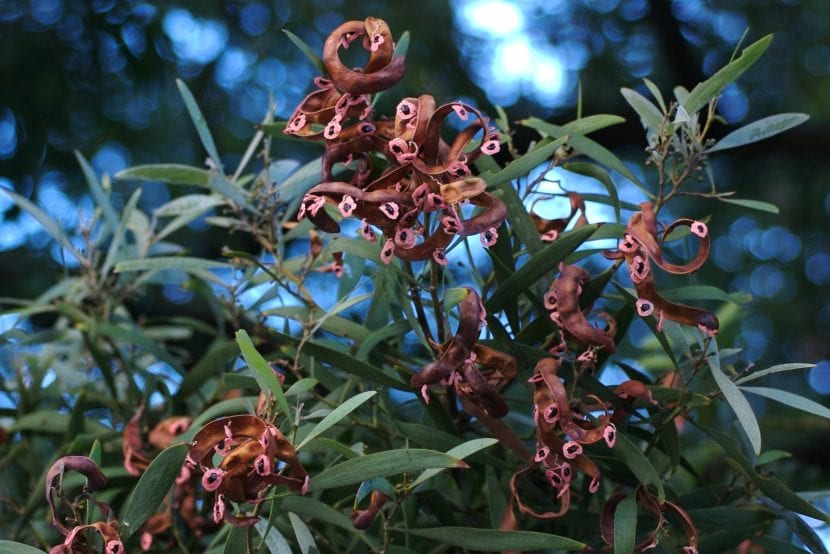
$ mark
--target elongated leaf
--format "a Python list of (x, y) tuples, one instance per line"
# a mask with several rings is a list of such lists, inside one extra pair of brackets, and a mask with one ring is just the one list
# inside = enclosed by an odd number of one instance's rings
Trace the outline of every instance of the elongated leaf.
[(136, 189), (131, 196), (124, 208), (120, 222), (115, 230), (103, 264), (100, 272), (104, 275), (108, 274), (121, 248), (121, 244), (125, 236), (129, 221), (141, 195), (141, 189)]
[(663, 113), (652, 103), (640, 93), (632, 89), (626, 88), (622, 88), (621, 93), (627, 102), (637, 113), (640, 117), (642, 125), (645, 129), (654, 133), (659, 133), (660, 129), (663, 124), (664, 118)]
[(108, 226), (113, 230), (117, 228), (119, 219), (116, 212), (109, 201), (108, 194), (104, 189), (93, 169), (79, 150), (75, 150), (75, 155), (81, 168), (90, 190), (92, 196), (96, 204), (100, 209)]
[(302, 554), (309, 554), (313, 549), (318, 552), (318, 548), (312, 534), (311, 533), (305, 523), (295, 514), (289, 511), (289, 519)]
[(319, 182), (322, 169), (322, 158), (316, 158), (299, 168), (281, 182), (278, 182), (277, 197), (282, 201), (289, 202), (301, 196), (312, 186)]
[(256, 212), (256, 208), (249, 200), (246, 192), (236, 184), (228, 180), (223, 174), (216, 172), (211, 175), (207, 186), (225, 198), (229, 199), (239, 206), (244, 207), (250, 211)]
[[(607, 171), (595, 164), (580, 162), (567, 163), (563, 168), (567, 171), (594, 178), (604, 186), (608, 194), (608, 203), (614, 208), (617, 221), (621, 221), (621, 205), (618, 193), (616, 187)], [(583, 196), (584, 199), (588, 199)]]
[(247, 540), (249, 529), (244, 527), (231, 527), (224, 542), (224, 549), (222, 550), (222, 554), (248, 554)]
[(193, 122), (203, 146), (217, 168), (221, 171), (222, 165), (214, 140), (208, 128), (206, 120), (195, 99), (186, 84), (180, 79), (176, 79), (176, 83), (189, 114)]
[(189, 448), (183, 444), (178, 444), (170, 447), (159, 453), (144, 472), (125, 502), (120, 512), (120, 533), (123, 540), (127, 540), (156, 510), (173, 485), (180, 472)]
[(711, 399), (704, 395), (688, 391), (684, 391), (677, 388), (663, 387), (651, 385), (647, 385), (654, 399), (661, 403), (677, 402), (681, 403), (685, 406), (694, 407), (706, 406), (711, 404)]
[(803, 123), (809, 119), (808, 114), (798, 113), (784, 113), (766, 117), (746, 125), (728, 134), (707, 150), (709, 153), (737, 147), (763, 140), (792, 128)]
[(44, 551), (22, 543), (4, 540), (0, 540), (0, 554), (46, 554)]
[[(31, 412), (16, 418), (9, 429), (10, 432), (25, 431), (33, 431), (39, 433), (46, 433), (65, 434), (69, 428), (72, 416), (68, 413), (61, 413), (51, 410), (40, 410)], [(94, 419), (86, 418), (85, 417), (83, 431), (87, 433), (99, 434), (103, 435), (115, 432)]]
[(292, 554), (290, 545), (280, 531), (275, 526), (269, 526), (267, 521), (261, 520), (253, 525), (263, 540), (263, 544), (267, 547), (270, 554)]
[(83, 260), (83, 256), (74, 246), (56, 221), (39, 207), (22, 196), (5, 187), (0, 187), (0, 191), (6, 194), (23, 210), (35, 219), (43, 228), (52, 237), (69, 253), (79, 262)]
[(643, 80), (646, 86), (656, 101), (657, 101), (662, 113), (666, 113), (667, 111), (665, 102), (661, 93), (657, 85), (650, 80), (645, 77)]
[(783, 459), (791, 458), (793, 456), (788, 452), (780, 450), (768, 450), (759, 455), (756, 460), (756, 467), (759, 466)]
[(209, 378), (220, 375), (230, 360), (236, 356), (239, 351), (238, 345), (231, 341), (221, 338), (212, 343), (204, 355), (185, 375), (175, 395), (176, 399), (182, 399), (201, 388)]
[(286, 417), (291, 417), (291, 412), (280, 383), (273, 368), (256, 349), (247, 332), (243, 329), (238, 331), (235, 336), (243, 357), (260, 386), (262, 392), (266, 393), (270, 391), (274, 396), (278, 403), (283, 413)]
[(128, 180), (155, 181), (171, 184), (189, 185), (207, 187), (210, 179), (210, 174), (207, 170), (185, 165), (175, 164), (150, 164), (130, 167), (119, 172), (114, 177), (119, 180)]
[(335, 316), (340, 313), (347, 310), (364, 301), (372, 298), (373, 294), (371, 293), (361, 295), (357, 295), (340, 301), (322, 314), (317, 320), (311, 332), (312, 335), (320, 328), (324, 326), (325, 322), (330, 318)]
[(754, 372), (735, 380), (735, 383), (739, 385), (744, 383), (749, 382), (768, 375), (783, 372), (796, 370), (807, 369), (815, 367), (815, 364), (803, 363), (787, 363), (772, 366), (766, 369)]
[(628, 554), (634, 551), (636, 540), (637, 504), (635, 498), (629, 497), (624, 499), (618, 504), (614, 513), (614, 554)]
[[(447, 455), (455, 457), (459, 459), (463, 459), (479, 451), (499, 443), (498, 439), (490, 438), (483, 438), (481, 439), (475, 439), (467, 441), (447, 451)], [(416, 487), (443, 470), (434, 468), (425, 470), (412, 484), (411, 489)]]
[[(311, 341), (303, 343), (303, 352), (333, 365), (348, 373), (367, 379), (375, 383), (411, 392), (412, 388), (409, 384), (398, 377), (387, 373), (371, 364), (361, 360), (345, 352)], [(288, 344), (299, 345), (299, 339), (283, 333), (273, 332), (274, 337), (278, 340)]]
[(308, 496), (301, 496), (293, 495), (283, 499), (281, 507), (283, 509), (320, 522), (330, 524), (345, 530), (357, 536), (365, 543), (371, 546), (375, 545), (376, 541), (365, 533), (355, 529), (349, 517), (345, 514), (333, 508), (327, 504)]
[(363, 339), (355, 354), (356, 358), (363, 361), (367, 361), (370, 352), (382, 342), (389, 338), (404, 334), (411, 328), (407, 322), (399, 321), (387, 326), (372, 332)]
[(390, 530), (426, 538), (437, 542), (474, 550), (494, 551), (509, 550), (518, 551), (539, 550), (556, 550), (579, 551), (586, 549), (586, 544), (567, 538), (550, 534), (528, 531), (504, 531), (466, 527), (449, 527), (410, 529), (393, 528)]
[(283, 29), (283, 31), (291, 41), (313, 64), (319, 73), (324, 76), (328, 76), (321, 59), (312, 48), (299, 37), (287, 29)]
[(149, 258), (133, 260), (127, 260), (117, 263), (115, 267), (115, 273), (134, 271), (151, 271), (171, 269), (185, 270), (230, 269), (234, 266), (225, 262), (211, 260), (200, 258), (177, 256), (163, 256), (161, 257)]
[(377, 391), (366, 391), (355, 396), (344, 402), (327, 415), (296, 447), (297, 451), (303, 448), (302, 447), (327, 430), (338, 423), (350, 413), (377, 394)]
[(692, 114), (702, 109), (730, 83), (734, 81), (755, 63), (768, 47), (772, 40), (772, 35), (767, 35), (743, 50), (741, 56), (728, 64), (718, 71), (710, 78), (694, 87), (685, 99), (680, 102), (687, 113)]
[(489, 187), (496, 187), (502, 184), (510, 182), (518, 178), (526, 175), (551, 158), (557, 149), (565, 143), (565, 138), (563, 137), (547, 144), (539, 147), (510, 162), (507, 166), (497, 173), (493, 174), (488, 172), (482, 175)]
[(556, 269), (559, 262), (574, 251), (594, 233), (600, 226), (591, 224), (562, 234), (557, 240), (541, 249), (523, 266), (517, 271), (505, 279), (487, 301), (486, 306), (488, 313), (494, 313), (499, 311), (524, 291), (528, 290), (532, 285), (546, 274)]
[[(576, 133), (582, 135), (586, 135), (598, 130), (620, 124), (625, 123), (625, 119), (620, 116), (612, 114), (596, 114), (588, 116), (582, 117), (564, 124), (562, 127), (569, 132)], [(535, 118), (530, 118), (531, 121), (535, 121)]]
[(309, 492), (328, 489), (358, 483), (365, 480), (433, 468), (463, 468), (468, 466), (457, 458), (444, 453), (425, 449), (404, 449), (379, 452), (351, 459), (329, 468), (312, 478), (309, 485)]
[(814, 401), (790, 392), (772, 388), (762, 387), (756, 387), (740, 386), (741, 390), (762, 396), (817, 416), (830, 419), (830, 409)]
[(661, 503), (665, 500), (665, 493), (661, 478), (649, 460), (637, 446), (622, 433), (618, 433), (616, 442), (613, 451), (626, 465), (629, 469), (642, 484), (652, 484), (657, 490), (658, 498)]
[(716, 287), (708, 285), (689, 285), (682, 287), (673, 289), (663, 290), (662, 294), (666, 299), (674, 301), (693, 300), (713, 300), (734, 303), (732, 304), (742, 305), (752, 301), (752, 296), (747, 293), (740, 292), (730, 293)]
[(188, 194), (174, 199), (155, 209), (153, 214), (157, 217), (173, 217), (196, 212), (202, 212), (222, 204), (223, 200), (216, 196), (208, 194)]
[(707, 358), (713, 378), (723, 394), (727, 402), (730, 406), (737, 417), (738, 422), (745, 432), (756, 455), (760, 454), (761, 450), (761, 432), (756, 418), (748, 401), (738, 387), (721, 370), (716, 354)]
[(729, 197), (717, 197), (720, 201), (764, 212), (776, 214), (780, 212), (779, 208), (773, 204), (767, 202), (750, 199), (741, 199)]
[(574, 131), (563, 126), (558, 126), (536, 118), (525, 120), (526, 124), (549, 136), (556, 138), (565, 138), (568, 143), (581, 153), (606, 166), (618, 172), (642, 189), (642, 184), (636, 176), (617, 156), (598, 143)]

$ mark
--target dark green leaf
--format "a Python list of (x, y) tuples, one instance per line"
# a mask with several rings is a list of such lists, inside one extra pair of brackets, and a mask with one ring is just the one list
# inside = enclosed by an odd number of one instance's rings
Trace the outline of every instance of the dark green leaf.
[(707, 150), (709, 153), (741, 146), (763, 140), (792, 128), (803, 123), (809, 119), (808, 114), (798, 113), (784, 113), (766, 117), (746, 125), (728, 134)]
[[(581, 162), (573, 162), (563, 166), (564, 170), (594, 178), (604, 186), (608, 194), (607, 199), (608, 203), (614, 208), (617, 221), (621, 221), (621, 204), (615, 184), (606, 170), (594, 164)], [(583, 199), (587, 200), (584, 196)]]
[(767, 202), (749, 199), (740, 199), (736, 198), (719, 196), (717, 200), (764, 212), (776, 214), (780, 212), (779, 208), (773, 204)]
[(296, 447), (298, 451), (305, 445), (318, 436), (330, 428), (338, 423), (350, 413), (374, 396), (378, 392), (374, 391), (366, 391), (355, 396), (345, 401), (332, 411), (321, 421), (310, 432)]
[[(65, 434), (69, 428), (72, 418), (71, 413), (61, 413), (51, 410), (40, 410), (25, 414), (17, 418), (12, 424), (9, 429), (10, 432), (24, 431), (31, 431), (39, 433), (46, 433)], [(95, 420), (88, 418), (84, 418), (83, 432), (99, 435), (104, 435), (114, 433), (114, 431)]]
[(189, 448), (183, 444), (178, 444), (167, 448), (157, 455), (145, 471), (125, 502), (120, 512), (120, 533), (123, 540), (127, 540), (157, 509), (179, 475)]
[(433, 468), (460, 468), (467, 467), (463, 461), (442, 452), (422, 449), (404, 449), (379, 452), (348, 460), (325, 470), (310, 480), (309, 492), (333, 488), (358, 483), (368, 479)]
[(134, 271), (150, 271), (171, 269), (184, 270), (184, 271), (198, 269), (202, 270), (211, 269), (229, 269), (234, 267), (230, 264), (224, 262), (199, 258), (180, 256), (164, 256), (162, 257), (148, 258), (132, 260), (127, 260), (117, 263), (115, 267), (115, 273)]
[[(455, 457), (459, 459), (463, 459), (481, 450), (497, 444), (500, 440), (493, 438), (482, 438), (467, 441), (448, 450), (447, 455)], [(426, 469), (418, 478), (413, 481), (410, 487), (414, 488), (440, 472), (441, 469)]]
[(538, 550), (556, 550), (579, 551), (586, 549), (586, 545), (571, 539), (555, 535), (537, 532), (525, 531), (504, 531), (466, 527), (440, 527), (438, 528), (410, 529), (392, 528), (391, 530), (425, 538), (438, 542), (468, 549), (490, 551), (513, 550), (519, 551)]
[(773, 35), (767, 35), (746, 48), (739, 57), (725, 66), (708, 79), (694, 87), (685, 99), (681, 100), (682, 106), (690, 115), (701, 110), (729, 84), (734, 81), (758, 60), (771, 43)]
[(736, 415), (738, 422), (745, 432), (756, 455), (760, 454), (761, 450), (761, 432), (756, 418), (749, 403), (741, 391), (721, 369), (717, 354), (707, 357), (707, 361), (710, 367), (712, 376), (723, 394), (726, 400)]
[(643, 128), (656, 134), (659, 133), (664, 120), (663, 114), (659, 109), (640, 93), (632, 89), (622, 87), (621, 92), (626, 101), (637, 113), (640, 117)]
[(524, 291), (529, 290), (531, 286), (548, 273), (557, 269), (558, 263), (584, 242), (600, 227), (595, 224), (590, 224), (562, 234), (558, 239), (535, 253), (527, 263), (503, 281), (487, 301), (486, 306), (488, 313), (496, 313)]
[(96, 204), (101, 210), (105, 220), (110, 229), (115, 230), (118, 225), (118, 216), (109, 201), (109, 193), (105, 191), (93, 169), (79, 150), (75, 150), (75, 154)]
[(633, 553), (636, 540), (637, 505), (636, 498), (629, 497), (624, 499), (618, 504), (614, 513), (614, 554), (628, 554)]
[(772, 366), (766, 369), (754, 372), (735, 380), (735, 383), (739, 385), (765, 376), (776, 373), (796, 370), (807, 369), (815, 367), (815, 364), (803, 363), (788, 363), (786, 364), (780, 364)]
[(129, 180), (156, 181), (171, 184), (191, 185), (195, 186), (208, 187), (208, 183), (210, 179), (210, 175), (207, 170), (185, 165), (173, 164), (152, 164), (148, 165), (140, 165), (131, 167), (118, 172), (114, 177), (119, 180)]
[(252, 373), (257, 380), (263, 393), (272, 393), (277, 401), (285, 417), (291, 418), (291, 412), (282, 388), (275, 371), (260, 353), (256, 349), (247, 332), (243, 329), (238, 331), (235, 336), (243, 357)]
[(814, 401), (790, 392), (772, 388), (762, 387), (754, 387), (740, 386), (741, 390), (762, 396), (817, 416), (830, 419), (830, 409)]
[(666, 299), (674, 301), (693, 300), (713, 300), (733, 303), (739, 305), (747, 304), (752, 301), (752, 296), (747, 293), (741, 292), (729, 293), (717, 287), (709, 285), (688, 285), (679, 288), (664, 290), (660, 292)]
[(180, 79), (176, 79), (176, 83), (187, 109), (196, 129), (200, 139), (206, 151), (219, 171), (221, 171), (222, 165), (214, 140), (207, 126), (207, 123), (195, 99), (185, 83)]
[(283, 31), (291, 41), (313, 64), (319, 73), (323, 76), (328, 75), (321, 59), (312, 48), (299, 37), (287, 29), (283, 29)]
[(652, 484), (657, 490), (658, 498), (661, 503), (665, 500), (665, 493), (661, 478), (651, 463), (636, 444), (635, 444), (622, 433), (618, 433), (616, 443), (613, 449), (613, 453), (624, 462), (629, 469), (642, 484)]
[(788, 452), (780, 450), (769, 450), (760, 454), (757, 458), (755, 463), (756, 467), (770, 463), (776, 461), (783, 459), (791, 458), (793, 456)]
[(44, 551), (22, 543), (4, 540), (0, 540), (0, 554), (46, 554)]
[(200, 389), (210, 378), (218, 376), (223, 372), (229, 361), (237, 355), (239, 351), (238, 345), (234, 342), (221, 338), (212, 343), (203, 356), (185, 375), (179, 388), (175, 395), (176, 399), (181, 399)]

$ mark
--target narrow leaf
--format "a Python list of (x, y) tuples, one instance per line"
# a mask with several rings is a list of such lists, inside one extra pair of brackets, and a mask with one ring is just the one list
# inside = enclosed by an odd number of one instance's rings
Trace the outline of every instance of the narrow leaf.
[[(580, 162), (574, 162), (563, 165), (564, 170), (593, 178), (601, 183), (605, 188), (608, 195), (607, 203), (614, 207), (616, 220), (621, 222), (621, 205), (618, 192), (614, 183), (607, 171), (601, 167), (595, 164)], [(583, 196), (583, 199), (588, 199)]]
[(720, 364), (717, 360), (717, 354), (707, 357), (712, 376), (723, 394), (727, 402), (730, 406), (737, 417), (738, 422), (745, 432), (756, 455), (760, 454), (761, 450), (761, 432), (756, 418), (748, 401), (740, 390), (720, 368)]
[(624, 499), (618, 504), (614, 513), (614, 554), (628, 554), (634, 551), (636, 539), (637, 505), (635, 498), (629, 497)]
[(614, 454), (618, 456), (626, 465), (629, 469), (642, 484), (652, 484), (657, 490), (658, 498), (661, 503), (665, 500), (665, 493), (661, 479), (654, 467), (639, 448), (626, 436), (622, 433), (618, 433), (616, 443), (613, 449)]
[(209, 178), (208, 187), (222, 196), (229, 199), (239, 206), (244, 207), (250, 211), (256, 212), (256, 208), (251, 204), (245, 191), (237, 185), (231, 182), (222, 173), (216, 172)]
[(311, 479), (309, 486), (309, 492), (334, 488), (359, 483), (365, 480), (433, 468), (460, 468), (467, 467), (465, 463), (457, 458), (441, 452), (423, 449), (403, 449), (379, 452), (347, 460), (337, 465), (330, 467)]
[(269, 526), (268, 521), (262, 520), (253, 525), (263, 540), (263, 544), (267, 547), (270, 554), (292, 554), (290, 545), (280, 531), (275, 526)]
[(326, 76), (327, 73), (320, 57), (315, 53), (317, 52), (307, 44), (299, 37), (287, 29), (283, 29), (283, 31), (291, 41), (314, 65), (317, 70), (321, 75)]
[(238, 331), (235, 336), (243, 357), (260, 386), (262, 392), (266, 393), (270, 391), (274, 396), (278, 403), (283, 413), (286, 417), (290, 417), (291, 412), (282, 388), (275, 371), (260, 353), (256, 349), (247, 332), (243, 329)]
[(171, 269), (186, 270), (229, 269), (234, 267), (229, 263), (199, 258), (179, 256), (168, 256), (164, 257), (147, 258), (134, 260), (127, 260), (117, 263), (115, 267), (115, 272), (142, 271), (151, 271)]
[(75, 150), (75, 155), (81, 168), (96, 204), (101, 210), (104, 217), (110, 229), (114, 230), (118, 225), (118, 217), (114, 209), (109, 201), (108, 194), (104, 189), (93, 169), (79, 150)]
[(120, 532), (122, 539), (126, 541), (157, 509), (179, 475), (189, 448), (184, 443), (169, 447), (158, 454), (145, 471), (128, 497), (120, 511)]
[(318, 548), (312, 534), (311, 533), (306, 525), (297, 515), (290, 511), (288, 514), (296, 538), (302, 554), (308, 554), (312, 551), (312, 547), (316, 551)]
[(175, 164), (152, 164), (148, 165), (140, 165), (131, 167), (118, 172), (114, 177), (119, 180), (134, 180), (160, 182), (171, 184), (189, 185), (207, 187), (210, 178), (210, 174), (207, 170), (190, 166)]
[(0, 554), (46, 554), (44, 551), (22, 543), (4, 540), (0, 540)]
[(776, 214), (780, 212), (779, 208), (775, 205), (767, 202), (749, 199), (741, 199), (729, 197), (722, 197), (722, 196), (717, 199), (723, 202), (732, 204), (764, 212)]
[(590, 224), (562, 234), (557, 240), (535, 253), (529, 261), (517, 271), (505, 279), (499, 286), (486, 303), (487, 313), (494, 313), (499, 311), (525, 290), (529, 290), (532, 285), (542, 277), (556, 268), (559, 262), (574, 251), (598, 229), (598, 225)]
[(737, 147), (763, 140), (792, 128), (803, 123), (809, 119), (808, 114), (798, 113), (784, 113), (766, 117), (748, 124), (728, 134), (707, 150), (709, 153)]
[(434, 541), (467, 549), (489, 551), (502, 551), (557, 550), (580, 551), (586, 548), (585, 544), (565, 537), (544, 533), (528, 531), (504, 531), (466, 527), (448, 527), (412, 529), (391, 528), (392, 531), (402, 532), (415, 536), (423, 537)]
[(817, 416), (830, 419), (830, 409), (814, 401), (790, 392), (772, 388), (764, 387), (754, 387), (740, 386), (741, 390), (762, 396)]
[(663, 114), (667, 112), (666, 105), (662, 95), (658, 87), (650, 79), (644, 78), (643, 80), (646, 86), (649, 90), (657, 102)]
[(621, 92), (626, 101), (637, 113), (640, 117), (642, 125), (646, 130), (658, 134), (663, 123), (664, 119), (663, 113), (659, 109), (640, 93), (632, 89), (622, 87)]
[(375, 391), (366, 391), (355, 396), (344, 402), (332, 411), (321, 421), (310, 432), (296, 447), (297, 451), (301, 449), (312, 440), (330, 428), (338, 423), (349, 414), (378, 393)]
[(43, 228), (52, 237), (79, 262), (83, 260), (83, 256), (75, 247), (63, 231), (58, 223), (48, 214), (36, 205), (24, 197), (5, 187), (0, 187), (0, 190), (6, 194), (23, 210), (35, 219)]
[(187, 109), (196, 129), (200, 139), (208, 154), (217, 168), (221, 171), (222, 165), (214, 140), (208, 128), (206, 120), (195, 99), (188, 87), (181, 79), (177, 79), (176, 83)]
[[(500, 440), (493, 438), (484, 438), (480, 439), (475, 439), (467, 441), (447, 451), (447, 455), (455, 457), (459, 459), (463, 459), (481, 450), (497, 444)], [(434, 468), (425, 470), (411, 485), (410, 488), (414, 488), (443, 470)]]
[(727, 85), (735, 80), (755, 63), (768, 47), (772, 40), (772, 35), (767, 35), (743, 50), (741, 56), (728, 64), (718, 71), (710, 78), (694, 87), (682, 103), (682, 107), (690, 114), (697, 112), (704, 107), (724, 89)]
[(805, 369), (816, 367), (815, 364), (803, 363), (787, 363), (772, 366), (766, 369), (754, 372), (735, 380), (735, 384), (741, 384), (752, 381), (765, 376), (781, 372)]
[(125, 236), (129, 221), (141, 195), (141, 188), (134, 191), (124, 208), (120, 222), (115, 230), (103, 264), (101, 268), (101, 274), (107, 276), (121, 248), (121, 244)]

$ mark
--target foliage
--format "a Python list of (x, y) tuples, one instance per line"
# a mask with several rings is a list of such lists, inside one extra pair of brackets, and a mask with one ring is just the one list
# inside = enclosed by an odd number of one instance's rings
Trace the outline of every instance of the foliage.
[[(827, 408), (787, 391), (743, 384), (773, 374), (812, 366), (734, 367), (736, 350), (717, 344), (735, 318), (734, 311), (702, 307), (742, 299), (699, 282), (668, 289), (665, 275), (691, 275), (707, 261), (711, 241), (705, 221), (681, 217), (668, 222), (690, 196), (707, 199), (715, 220), (719, 201), (767, 211), (775, 208), (716, 187), (709, 154), (761, 140), (803, 122), (802, 114), (782, 114), (751, 123), (716, 142), (710, 138), (720, 93), (762, 56), (772, 37), (759, 39), (708, 80), (667, 100), (651, 82), (644, 83), (654, 100), (627, 88), (621, 93), (642, 120), (647, 142), (646, 167), (633, 170), (588, 135), (623, 119), (601, 113), (558, 125), (532, 117), (520, 123), (539, 134), (529, 151), (517, 153), (506, 117), (491, 121), (475, 107), (456, 101), (441, 106), (429, 95), (399, 100), (395, 114), (374, 115), (374, 102), (403, 76), (406, 38), (396, 42), (382, 19), (346, 22), (331, 35), (320, 58), (295, 35), (290, 35), (324, 72), (288, 122), (274, 122), (271, 109), (232, 175), (223, 165), (204, 116), (184, 82), (177, 85), (208, 157), (207, 169), (169, 164), (133, 167), (101, 181), (78, 154), (98, 210), (76, 236), (68, 236), (42, 209), (20, 195), (4, 190), (20, 208), (35, 218), (79, 268), (33, 300), (3, 299), (20, 322), (1, 336), (14, 353), (16, 379), (2, 385), (15, 399), (0, 464), (6, 497), (0, 516), (6, 537), (55, 551), (121, 549), (245, 552), (427, 551), (452, 547), (473, 550), (567, 550), (720, 552), (746, 542), (763, 546), (787, 539), (781, 521), (812, 551), (824, 551), (820, 541), (798, 515), (830, 518), (765, 469), (787, 454), (763, 450), (762, 432), (745, 393), (760, 395), (826, 419)], [(130, 307), (157, 286), (180, 286), (202, 297), (213, 323), (189, 318), (134, 319)], [(175, 238), (194, 221), (203, 221), (231, 236), (246, 235), (256, 246), (251, 251), (227, 249), (221, 261), (192, 256)], [(161, 181), (182, 187), (182, 194), (148, 214), (139, 207), (140, 187), (120, 208), (111, 193), (123, 181)], [(273, 158), (274, 142), (287, 134), (323, 143), (322, 157), (306, 165)], [(546, 194), (541, 189), (555, 167), (596, 180), (605, 193)], [(358, 39), (369, 55), (361, 72), (346, 68), (339, 51)], [(635, 183), (643, 194), (639, 207), (621, 201), (612, 174)], [(629, 340), (637, 319), (645, 321), (655, 340), (644, 345)], [(607, 221), (587, 221), (586, 201), (609, 206)], [(202, 358), (188, 359), (181, 344), (193, 340), (210, 343)], [(742, 445), (718, 417), (727, 405), (737, 418)], [(26, 319), (51, 313), (53, 325), (34, 329)], [(565, 211), (562, 217), (543, 216), (539, 204)], [(616, 366), (629, 378), (619, 383), (607, 380)], [(691, 262), (672, 262), (691, 251)]]

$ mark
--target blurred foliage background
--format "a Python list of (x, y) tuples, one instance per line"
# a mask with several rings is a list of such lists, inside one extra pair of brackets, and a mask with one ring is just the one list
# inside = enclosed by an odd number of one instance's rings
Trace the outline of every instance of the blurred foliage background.
[[(559, 123), (574, 118), (581, 82), (584, 113), (624, 114), (628, 123), (605, 131), (597, 139), (626, 159), (642, 160), (645, 145), (638, 118), (624, 103), (619, 86), (643, 89), (641, 78), (648, 77), (666, 92), (677, 83), (690, 87), (727, 62), (747, 29), (749, 41), (772, 32), (776, 37), (764, 59), (725, 92), (718, 107), (729, 125), (739, 125), (769, 114), (794, 111), (809, 113), (811, 121), (776, 138), (715, 158), (721, 188), (778, 205), (782, 213), (775, 215), (701, 202), (692, 218), (717, 213), (710, 225), (717, 242), (704, 280), (732, 291), (750, 292), (755, 300), (743, 308), (737, 341), (746, 362), (765, 364), (804, 360), (819, 364), (811, 372), (781, 378), (795, 391), (830, 395), (830, 193), (830, 14), (823, 0), (676, 0), (484, 0), (388, 2), (366, 0), (141, 2), (126, 0), (4, 0), (0, 5), (0, 182), (35, 200), (66, 227), (74, 228), (94, 210), (72, 150), (84, 152), (99, 174), (111, 174), (134, 164), (171, 162), (200, 165), (204, 157), (175, 86), (175, 77), (183, 78), (197, 97), (222, 152), (237, 152), (223, 160), (233, 168), (273, 97), (278, 118), (287, 118), (311, 84), (315, 69), (280, 29), (288, 28), (318, 51), (325, 36), (343, 21), (378, 14), (398, 33), (408, 29), (415, 39), (409, 51), (409, 70), (395, 97), (430, 92), (441, 102), (461, 98), (494, 115), (494, 105), (503, 106), (512, 120), (534, 115)], [(73, 267), (34, 220), (15, 209), (4, 195), (0, 197), (0, 279), (5, 297), (34, 297)], [(794, 450), (803, 461), (823, 464), (827, 445), (792, 434), (800, 421), (778, 410), (769, 445)], [(140, 315), (205, 312), (190, 292), (171, 286), (133, 307)], [(192, 255), (216, 257), (223, 246), (242, 239), (210, 231), (198, 222), (190, 225)], [(321, 154), (316, 145), (280, 140), (276, 155), (304, 160)], [(171, 191), (160, 184), (145, 186), (140, 205), (148, 211), (170, 199)], [(123, 201), (132, 192), (126, 184), (112, 185)], [(638, 202), (642, 198), (619, 183), (624, 199)], [(515, 137), (522, 150), (532, 136)]]

